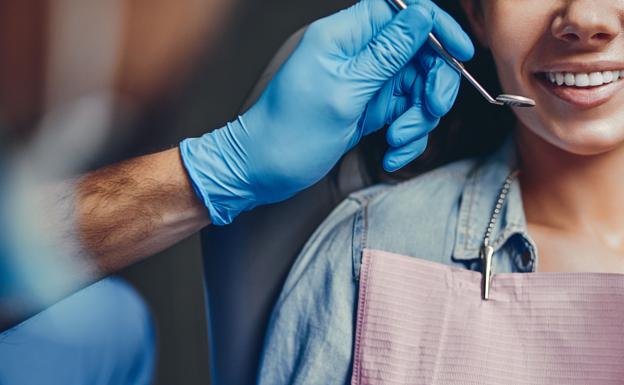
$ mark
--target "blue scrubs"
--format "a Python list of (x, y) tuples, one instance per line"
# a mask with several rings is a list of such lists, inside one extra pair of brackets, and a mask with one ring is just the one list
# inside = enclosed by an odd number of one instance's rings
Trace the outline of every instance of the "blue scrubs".
[(0, 334), (0, 385), (110, 385), (146, 385), (151, 383), (155, 360), (155, 336), (152, 319), (147, 307), (141, 298), (128, 284), (117, 278), (108, 278), (80, 291), (11, 329)]

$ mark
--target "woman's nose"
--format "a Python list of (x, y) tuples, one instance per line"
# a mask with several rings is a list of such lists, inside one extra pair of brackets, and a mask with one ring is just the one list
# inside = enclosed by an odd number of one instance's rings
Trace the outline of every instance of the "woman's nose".
[(572, 0), (566, 2), (565, 6), (553, 22), (552, 27), (553, 36), (560, 40), (577, 48), (583, 48), (588, 49), (595, 48), (599, 48), (611, 42), (616, 36), (622, 32), (622, 12), (624, 11), (620, 0)]

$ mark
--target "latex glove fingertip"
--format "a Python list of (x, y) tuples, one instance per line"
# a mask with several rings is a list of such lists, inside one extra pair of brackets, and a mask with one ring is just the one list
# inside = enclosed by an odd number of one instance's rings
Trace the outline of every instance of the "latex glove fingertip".
[(393, 172), (405, 166), (423, 154), (426, 149), (428, 141), (428, 136), (424, 136), (424, 137), (398, 148), (390, 148), (386, 153), (384, 157), (383, 164), (384, 169), (389, 172)]
[(385, 171), (390, 172), (394, 172), (400, 169), (405, 166), (406, 163), (404, 163), (399, 160), (395, 157), (388, 153), (385, 154), (383, 161), (383, 167)]

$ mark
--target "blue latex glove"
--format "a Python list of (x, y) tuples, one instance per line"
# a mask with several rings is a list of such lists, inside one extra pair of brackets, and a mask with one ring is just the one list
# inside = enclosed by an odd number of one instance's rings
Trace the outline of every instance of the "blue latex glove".
[(387, 139), (390, 146), (384, 160), (384, 167), (391, 171), (402, 167), (424, 151), (428, 133), (438, 124), (439, 118), (450, 110), (459, 88), (460, 76), (426, 44), (428, 34), (432, 29), (451, 54), (461, 60), (469, 60), (474, 51), (471, 41), (454, 20), (429, 0), (411, 0), (409, 8), (398, 13), (384, 0), (363, 0), (354, 6), (311, 24), (299, 45), (270, 83), (256, 104), (237, 120), (200, 138), (184, 140), (180, 146), (183, 161), (197, 193), (209, 209), (213, 224), (229, 224), (236, 215), (255, 206), (284, 200), (321, 179), (335, 165), (342, 155), (356, 144), (364, 136), (389, 124)]

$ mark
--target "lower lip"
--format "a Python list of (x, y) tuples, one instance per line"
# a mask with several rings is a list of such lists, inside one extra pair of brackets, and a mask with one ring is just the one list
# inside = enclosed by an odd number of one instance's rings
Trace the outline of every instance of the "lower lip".
[(559, 86), (552, 83), (542, 75), (537, 75), (540, 85), (553, 95), (579, 109), (588, 109), (596, 107), (606, 103), (618, 93), (624, 86), (624, 79), (620, 79), (614, 82), (599, 86), (589, 87), (579, 87)]

